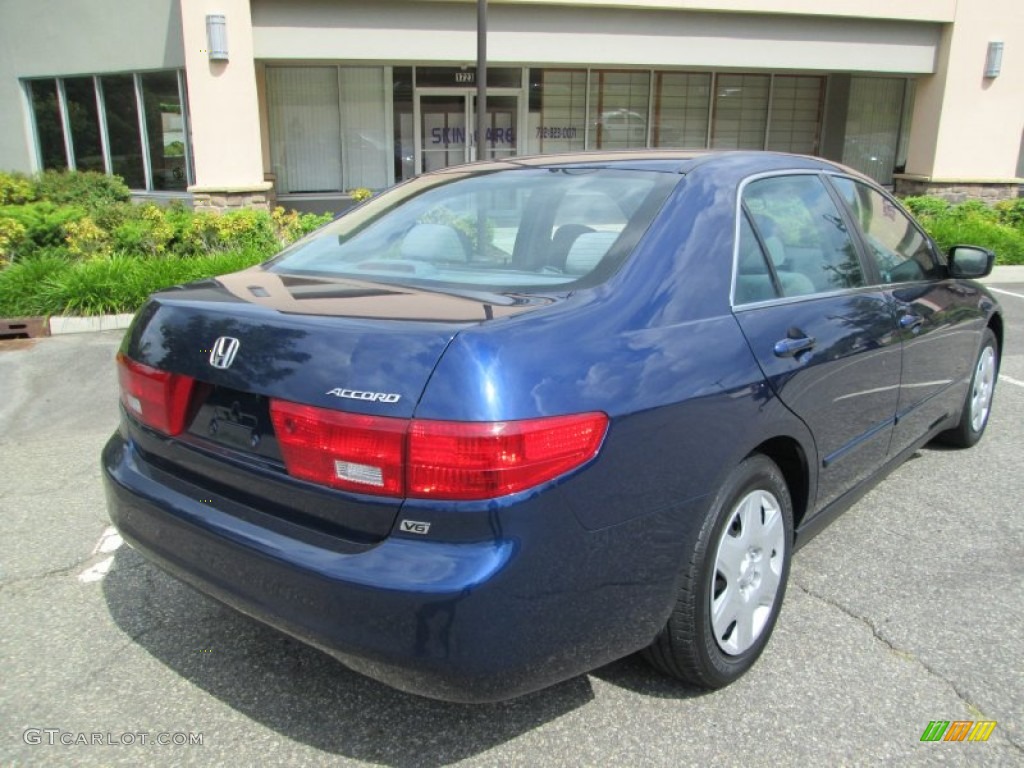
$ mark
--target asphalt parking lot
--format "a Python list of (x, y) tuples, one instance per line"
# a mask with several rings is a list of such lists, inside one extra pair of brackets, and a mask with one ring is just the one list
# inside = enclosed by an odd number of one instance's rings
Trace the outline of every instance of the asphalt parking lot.
[[(402, 694), (351, 672), (324, 655), (223, 608), (165, 575), (109, 534), (97, 457), (118, 419), (113, 356), (121, 331), (0, 343), (0, 512), (6, 533), (0, 543), (0, 764), (164, 765), (347, 764), (399, 766), (468, 765), (691, 765), (1024, 764), (1024, 514), (1024, 284), (994, 285), (1005, 310), (1007, 341), (990, 429), (980, 445), (966, 453), (926, 446), (796, 556), (778, 629), (763, 657), (748, 676), (724, 691), (708, 694), (681, 688), (631, 657), (510, 703), (470, 707), (441, 703)], [(932, 720), (988, 720), (998, 722), (987, 743), (919, 741)]]

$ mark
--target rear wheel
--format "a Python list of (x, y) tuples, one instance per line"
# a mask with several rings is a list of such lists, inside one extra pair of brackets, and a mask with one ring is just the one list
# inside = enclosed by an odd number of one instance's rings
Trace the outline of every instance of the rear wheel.
[(734, 681), (752, 666), (765, 647), (776, 622), (785, 591), (789, 569), (793, 523), (791, 498), (785, 480), (777, 465), (763, 455), (753, 455), (736, 467), (720, 489), (699, 535), (696, 547), (682, 574), (676, 605), (665, 627), (644, 654), (657, 669), (701, 688), (720, 688)]
[(973, 446), (981, 439), (988, 422), (998, 375), (999, 359), (998, 341), (991, 329), (986, 328), (982, 338), (982, 343), (962, 410), (960, 421), (956, 427), (940, 435), (938, 440), (954, 447), (967, 448)]

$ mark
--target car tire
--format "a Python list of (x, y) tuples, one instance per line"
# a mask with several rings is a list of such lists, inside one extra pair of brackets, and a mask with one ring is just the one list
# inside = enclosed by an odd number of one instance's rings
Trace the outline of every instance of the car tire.
[(793, 538), (793, 516), (791, 496), (784, 477), (777, 465), (763, 454), (749, 456), (731, 472), (719, 490), (698, 535), (696, 545), (681, 575), (676, 603), (664, 628), (643, 654), (656, 669), (692, 685), (707, 689), (721, 688), (735, 681), (753, 665), (766, 645), (774, 627), (784, 596), (789, 570)]
[(981, 439), (989, 420), (998, 374), (1000, 359), (998, 341), (990, 328), (986, 328), (983, 334), (981, 346), (975, 363), (969, 387), (962, 407), (960, 420), (956, 427), (940, 434), (938, 438), (940, 442), (958, 448), (968, 448), (973, 446)]

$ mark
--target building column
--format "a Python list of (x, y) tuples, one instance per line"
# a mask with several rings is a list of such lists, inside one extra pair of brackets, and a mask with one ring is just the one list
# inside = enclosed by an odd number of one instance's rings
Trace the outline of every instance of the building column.
[[(1024, 5), (1020, 0), (973, 0), (958, 3), (954, 22), (944, 26), (937, 56), (935, 74), (919, 80), (912, 118), (906, 172), (895, 176), (896, 191), (901, 194), (935, 194), (957, 202), (970, 198), (997, 199), (1017, 196), (1022, 179), (1017, 177), (1024, 120)], [(1003, 42), (1002, 68), (998, 77), (985, 77), (988, 43)]]
[[(242, 207), (267, 209), (271, 183), (264, 181), (250, 0), (181, 0), (181, 10), (189, 109), (196, 183), (189, 187), (196, 210), (221, 210)], [(227, 40), (227, 60), (211, 60), (208, 48), (207, 17), (211, 13), (225, 16)]]

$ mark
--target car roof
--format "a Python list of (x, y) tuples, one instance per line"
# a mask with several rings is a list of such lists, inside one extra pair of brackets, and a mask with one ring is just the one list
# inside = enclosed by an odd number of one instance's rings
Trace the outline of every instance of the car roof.
[(736, 150), (637, 149), (633, 150), (601, 151), (521, 156), (499, 161), (485, 161), (438, 170), (437, 174), (493, 171), (518, 168), (615, 168), (625, 170), (642, 170), (686, 174), (699, 167), (703, 170), (742, 168), (745, 174), (789, 169), (810, 170), (829, 170), (861, 175), (839, 164), (815, 157), (767, 151)]

